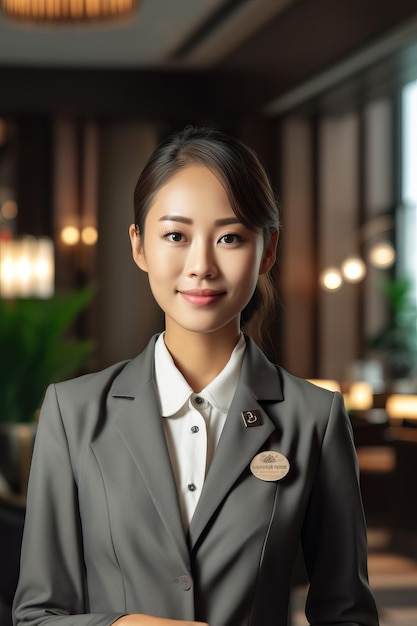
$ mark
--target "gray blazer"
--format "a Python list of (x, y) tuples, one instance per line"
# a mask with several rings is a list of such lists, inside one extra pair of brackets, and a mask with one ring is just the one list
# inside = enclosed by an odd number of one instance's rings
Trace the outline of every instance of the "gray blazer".
[[(310, 624), (376, 626), (379, 620), (368, 584), (366, 536), (351, 429), (340, 395), (320, 389), (272, 365), (249, 338), (240, 380), (189, 531), (185, 537), (153, 380), (154, 337), (145, 351), (133, 360), (114, 365), (102, 372), (51, 386), (47, 391), (38, 428), (30, 480), (19, 584), (15, 599), (15, 623), (104, 626), (126, 613), (145, 613), (175, 619), (207, 621), (211, 626), (284, 626), (287, 622), (292, 572), (300, 536), (310, 582), (307, 613)], [(290, 461), (290, 471), (283, 480), (268, 482), (255, 477), (248, 468), (253, 457), (263, 450), (279, 451)], [(262, 418), (255, 427), (245, 427), (240, 412), (257, 410)]]

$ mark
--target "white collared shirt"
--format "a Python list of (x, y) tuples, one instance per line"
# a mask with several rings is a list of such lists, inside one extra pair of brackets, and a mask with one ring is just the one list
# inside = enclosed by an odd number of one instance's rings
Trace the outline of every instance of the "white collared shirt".
[(199, 393), (195, 393), (177, 368), (164, 342), (162, 333), (155, 344), (155, 379), (161, 414), (168, 448), (176, 484), (184, 528), (187, 530), (199, 500), (205, 479), (226, 420), (227, 414), (237, 386), (246, 345), (245, 338), (241, 336), (227, 364), (217, 377)]

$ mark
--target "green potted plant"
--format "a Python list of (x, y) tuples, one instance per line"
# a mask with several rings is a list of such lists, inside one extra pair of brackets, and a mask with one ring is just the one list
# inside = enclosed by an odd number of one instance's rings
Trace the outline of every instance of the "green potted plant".
[(417, 309), (411, 298), (411, 284), (407, 278), (401, 277), (386, 280), (380, 283), (380, 288), (386, 299), (389, 309), (389, 321), (369, 342), (370, 350), (379, 352), (386, 367), (389, 378), (393, 381), (411, 377), (416, 373), (417, 363)]
[(38, 413), (47, 385), (79, 373), (84, 369), (93, 349), (93, 343), (88, 340), (80, 340), (73, 336), (69, 332), (75, 320), (90, 302), (93, 294), (93, 288), (88, 288), (69, 293), (56, 295), (49, 299), (28, 299), (0, 300), (0, 488), (10, 488), (12, 492), (20, 492), (25, 490)]

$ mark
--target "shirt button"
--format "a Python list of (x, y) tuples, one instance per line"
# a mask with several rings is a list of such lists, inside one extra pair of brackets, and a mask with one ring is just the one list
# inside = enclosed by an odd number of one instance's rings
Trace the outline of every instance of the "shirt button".
[(200, 396), (196, 396), (194, 400), (196, 404), (200, 406), (204, 404), (205, 402), (204, 398)]
[(199, 427), (197, 426), (192, 426), (191, 428), (191, 432), (194, 434), (199, 432)]
[(195, 484), (194, 483), (190, 483), (189, 485), (188, 483), (188, 490), (192, 492), (196, 491), (197, 488)]

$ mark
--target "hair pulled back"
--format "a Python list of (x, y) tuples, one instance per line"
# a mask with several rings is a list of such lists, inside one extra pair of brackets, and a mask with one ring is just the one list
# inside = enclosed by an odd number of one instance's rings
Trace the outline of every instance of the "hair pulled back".
[[(134, 210), (135, 224), (140, 236), (144, 234), (146, 217), (158, 191), (163, 187), (174, 174), (190, 165), (200, 164), (210, 169), (219, 179), (225, 188), (231, 208), (240, 221), (251, 230), (262, 230), (265, 246), (269, 243), (272, 231), (279, 229), (279, 210), (267, 174), (254, 151), (238, 140), (214, 129), (188, 126), (183, 130), (169, 136), (159, 144), (152, 154), (140, 175), (134, 193)], [(241, 325), (258, 343), (262, 344), (261, 332), (264, 321), (276, 303), (275, 290), (269, 275), (261, 275), (252, 298), (241, 314)]]

